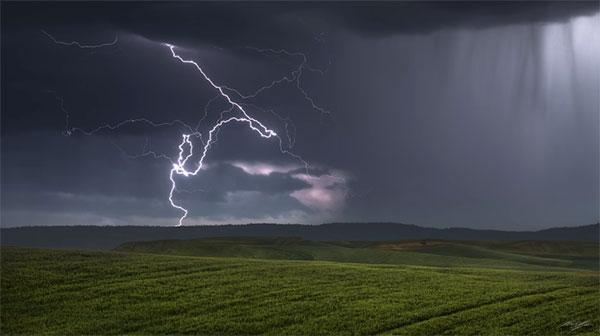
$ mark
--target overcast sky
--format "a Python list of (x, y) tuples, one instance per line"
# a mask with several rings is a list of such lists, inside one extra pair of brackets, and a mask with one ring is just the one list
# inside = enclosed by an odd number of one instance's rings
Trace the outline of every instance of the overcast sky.
[[(262, 222), (315, 224), (329, 222), (391, 221), (436, 227), (463, 227), (523, 230), (596, 223), (599, 218), (599, 164), (600, 18), (598, 2), (442, 2), (258, 3), (60, 2), (2, 2), (1, 226), (46, 225), (177, 225), (184, 208), (189, 212), (182, 225)], [(201, 169), (195, 177), (172, 172), (178, 156), (192, 154), (179, 171), (195, 171), (207, 140), (212, 139)], [(208, 82), (194, 65), (180, 60), (195, 61), (226, 97)], [(251, 128), (262, 125), (276, 135), (266, 138)], [(184, 134), (192, 133), (189, 143), (180, 147)], [(176, 187), (170, 205), (171, 173)], [(238, 121), (250, 116), (252, 123)], [(242, 107), (247, 115), (228, 100)]]

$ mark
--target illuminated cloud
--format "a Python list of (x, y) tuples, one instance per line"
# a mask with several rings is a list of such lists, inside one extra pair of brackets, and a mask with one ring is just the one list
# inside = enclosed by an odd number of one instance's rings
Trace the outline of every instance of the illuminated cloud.
[(324, 211), (328, 212), (341, 210), (344, 206), (348, 189), (347, 190), (346, 181), (340, 173), (336, 173), (340, 175), (323, 175), (316, 177), (305, 174), (295, 174), (291, 176), (312, 185), (307, 189), (303, 189), (292, 192), (290, 195), (295, 198), (308, 207), (320, 211)]
[(253, 175), (269, 175), (274, 172), (281, 173), (285, 173), (301, 168), (300, 166), (286, 165), (277, 165), (269, 163), (257, 162), (249, 163), (251, 162), (241, 162), (232, 162), (231, 164), (236, 167), (240, 168), (248, 174)]
[(303, 171), (301, 167), (290, 165), (279, 165), (271, 163), (259, 162), (242, 162), (238, 161), (230, 164), (241, 169), (249, 175), (268, 176), (273, 173), (288, 174), (292, 178), (306, 183), (309, 187), (290, 192), (289, 195), (310, 209), (316, 212), (336, 212), (343, 209), (347, 196), (348, 188), (345, 174), (339, 171), (334, 171), (328, 174), (310, 175)]

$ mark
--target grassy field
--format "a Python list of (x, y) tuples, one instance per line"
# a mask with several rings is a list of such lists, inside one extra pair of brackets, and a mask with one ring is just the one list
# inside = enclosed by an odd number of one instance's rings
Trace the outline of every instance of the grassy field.
[(208, 238), (188, 240), (171, 240), (125, 243), (116, 248), (116, 251), (195, 256), (228, 257), (285, 260), (309, 260), (381, 264), (412, 265), (446, 267), (473, 267), (503, 269), (540, 270), (571, 268), (598, 270), (599, 264), (599, 244), (575, 242), (505, 241), (453, 241), (431, 240), (392, 241), (334, 242), (320, 242), (304, 240), (299, 238), (282, 238)]
[[(444, 334), (547, 335), (598, 334), (600, 291), (598, 272), (572, 268), (524, 264), (532, 270), (511, 270), (506, 263), (519, 261), (502, 261), (505, 269), (469, 267), (445, 267), (254, 259), (198, 257), (117, 252), (100, 252), (1, 247), (1, 334), (257, 334)], [(559, 327), (567, 321), (579, 322), (588, 321), (592, 326), (573, 330)], [(412, 252), (416, 255), (437, 256), (429, 253)], [(386, 253), (400, 253), (404, 251), (382, 251)], [(358, 250), (380, 250), (354, 247)]]

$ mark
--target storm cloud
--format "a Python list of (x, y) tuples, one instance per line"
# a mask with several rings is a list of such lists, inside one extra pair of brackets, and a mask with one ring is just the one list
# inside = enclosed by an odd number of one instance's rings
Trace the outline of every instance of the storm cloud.
[[(326, 221), (393, 221), (440, 227), (455, 226), (507, 229), (527, 229), (588, 224), (599, 220), (599, 101), (600, 18), (598, 2), (532, 2), (169, 2), (102, 3), (98, 2), (30, 2), (2, 4), (2, 226), (74, 224), (175, 225), (180, 212), (168, 203), (170, 160), (176, 160), (182, 133), (189, 132), (182, 124), (197, 125), (204, 136), (229, 106), (195, 70), (173, 59), (164, 43), (174, 44), (181, 56), (198, 61), (214, 80), (246, 95), (296, 71), (303, 60), (300, 56), (256, 51), (256, 47), (305, 53), (310, 70), (304, 69), (300, 82), (310, 102), (293, 82), (284, 82), (245, 102), (248, 111), (282, 136), (282, 142), (262, 139), (242, 123), (221, 128), (200, 174), (192, 178), (177, 176), (176, 200), (190, 210), (186, 224), (270, 222), (315, 224)], [(76, 131), (68, 137), (62, 134), (69, 126), (89, 130), (139, 117), (163, 124), (176, 119), (182, 122), (154, 128), (143, 122), (130, 123), (116, 130), (106, 129), (90, 137)], [(109, 42), (118, 37), (116, 45), (93, 50), (55, 44), (42, 30), (62, 41), (80, 41), (91, 44)], [(281, 153), (281, 147), (301, 156), (310, 166), (311, 178), (298, 159)], [(164, 157), (157, 159), (147, 154), (149, 150)], [(327, 113), (315, 109), (311, 104), (323, 107)]]

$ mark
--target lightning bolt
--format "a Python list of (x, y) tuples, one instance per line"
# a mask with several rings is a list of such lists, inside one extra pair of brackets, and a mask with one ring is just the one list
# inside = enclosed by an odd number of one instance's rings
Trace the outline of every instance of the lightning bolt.
[(71, 46), (77, 46), (78, 48), (85, 49), (95, 49), (115, 45), (118, 41), (118, 35), (116, 36), (112, 42), (105, 43), (96, 45), (86, 45), (79, 43), (81, 42), (74, 41), (68, 42), (57, 40), (54, 36), (43, 30), (41, 30), (42, 33), (51, 39), (54, 43), (62, 45)]
[[(57, 96), (61, 109), (66, 115), (65, 135), (70, 135), (76, 131), (86, 135), (92, 135), (103, 130), (115, 130), (129, 124), (142, 123), (154, 127), (173, 126), (178, 125), (188, 131), (182, 134), (181, 141), (178, 147), (178, 154), (176, 159), (171, 158), (166, 155), (149, 150), (147, 139), (142, 153), (131, 157), (135, 158), (150, 156), (156, 159), (167, 159), (171, 164), (169, 175), (171, 186), (168, 197), (169, 204), (183, 213), (179, 218), (177, 226), (181, 226), (190, 211), (174, 201), (175, 192), (195, 192), (177, 188), (176, 176), (188, 177), (197, 175), (203, 169), (205, 159), (211, 147), (218, 139), (219, 130), (224, 126), (230, 123), (240, 123), (245, 124), (254, 132), (264, 139), (275, 139), (278, 143), (280, 152), (291, 157), (299, 162), (309, 177), (319, 179), (309, 173), (309, 163), (299, 155), (290, 151), (295, 143), (295, 137), (290, 136), (289, 129), (291, 124), (295, 136), (295, 127), (289, 117), (283, 118), (272, 110), (267, 110), (278, 118), (284, 123), (288, 144), (287, 149), (280, 135), (249, 114), (246, 108), (251, 107), (266, 111), (255, 105), (239, 102), (230, 95), (235, 95), (240, 99), (245, 100), (253, 98), (265, 91), (281, 83), (294, 83), (297, 88), (314, 109), (320, 111), (322, 115), (332, 113), (317, 105), (302, 86), (300, 80), (304, 70), (324, 74), (323, 70), (313, 68), (308, 64), (306, 55), (298, 52), (289, 52), (284, 50), (249, 48), (257, 52), (281, 56), (300, 57), (301, 61), (292, 73), (276, 80), (267, 85), (260, 88), (251, 94), (245, 95), (233, 88), (215, 83), (196, 61), (185, 59), (176, 52), (176, 48), (173, 44), (163, 43), (170, 52), (171, 57), (184, 64), (192, 66), (218, 93), (205, 105), (203, 117), (199, 120), (194, 128), (178, 119), (168, 122), (155, 122), (146, 118), (139, 118), (129, 119), (113, 125), (104, 125), (89, 131), (79, 128), (69, 126), (69, 113), (64, 107), (64, 100)], [(216, 123), (208, 132), (206, 142), (198, 130), (203, 120), (207, 117), (209, 106), (218, 99), (223, 99), (231, 106), (222, 112)], [(96, 45), (83, 45), (77, 41), (67, 42), (59, 41), (47, 32), (41, 31), (55, 43), (63, 45), (74, 45), (80, 48), (98, 48), (113, 45), (117, 42), (117, 37), (113, 42)], [(201, 154), (194, 168), (188, 169), (189, 161), (194, 155), (194, 143), (190, 137), (199, 138), (202, 145)], [(236, 111), (239, 115), (225, 118), (225, 114)], [(323, 174), (340, 180), (346, 182), (343, 177)]]
[[(173, 194), (176, 189), (176, 183), (174, 179), (174, 174), (187, 176), (195, 176), (202, 169), (205, 158), (214, 140), (214, 135), (223, 126), (231, 122), (237, 122), (246, 123), (251, 130), (255, 132), (261, 137), (266, 139), (273, 138), (277, 139), (279, 143), (279, 148), (282, 153), (293, 157), (302, 163), (308, 173), (309, 164), (299, 155), (291, 152), (284, 148), (283, 141), (279, 135), (274, 131), (268, 128), (258, 120), (249, 115), (242, 105), (233, 100), (225, 91), (230, 88), (218, 85), (209, 77), (198, 63), (192, 60), (185, 59), (176, 53), (174, 45), (169, 44), (165, 44), (169, 49), (173, 58), (177, 59), (182, 63), (192, 65), (203, 77), (230, 105), (241, 113), (242, 117), (230, 117), (226, 119), (222, 119), (213, 126), (208, 133), (208, 138), (202, 149), (202, 153), (196, 165), (196, 170), (186, 170), (185, 166), (188, 160), (193, 154), (194, 148), (190, 136), (194, 134), (182, 134), (182, 141), (179, 146), (179, 155), (176, 163), (174, 163), (169, 175), (172, 186), (169, 195), (169, 201), (172, 206), (182, 211), (183, 215), (179, 219), (178, 226), (182, 226), (183, 220), (188, 216), (188, 210), (175, 203), (173, 199)], [(189, 146), (188, 154), (184, 157), (184, 145)]]
[(312, 108), (318, 111), (322, 114), (331, 114), (330, 111), (316, 104), (314, 100), (303, 87), (301, 83), (301, 78), (305, 70), (318, 73), (322, 75), (327, 71), (315, 68), (309, 65), (307, 55), (301, 52), (291, 52), (284, 49), (277, 49), (267, 48), (263, 49), (252, 47), (247, 47), (245, 48), (263, 54), (268, 54), (280, 56), (283, 55), (290, 57), (300, 57), (301, 61), (295, 69), (288, 75), (273, 81), (269, 84), (262, 87), (250, 94), (242, 94), (239, 90), (225, 86), (220, 86), (224, 89), (233, 92), (243, 99), (248, 99), (255, 98), (264, 91), (283, 83), (295, 83), (296, 87), (302, 94), (305, 100), (309, 102)]

